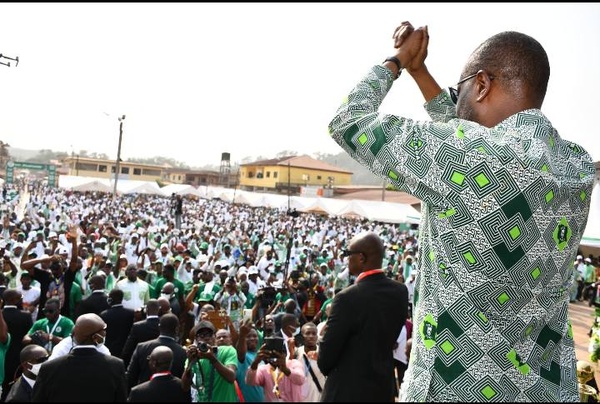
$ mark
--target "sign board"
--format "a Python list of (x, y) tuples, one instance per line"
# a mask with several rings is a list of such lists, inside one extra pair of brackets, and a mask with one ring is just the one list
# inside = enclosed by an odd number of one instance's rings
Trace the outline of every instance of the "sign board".
[(52, 187), (56, 187), (56, 166), (52, 164), (35, 163), (25, 162), (18, 162), (8, 161), (6, 165), (6, 183), (10, 184), (14, 183), (14, 170), (17, 169), (42, 170), (46, 170), (48, 173), (48, 186)]

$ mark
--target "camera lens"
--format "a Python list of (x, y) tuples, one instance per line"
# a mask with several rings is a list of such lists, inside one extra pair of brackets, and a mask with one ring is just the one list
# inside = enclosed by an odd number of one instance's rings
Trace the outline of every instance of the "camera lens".
[(210, 348), (207, 343), (203, 342), (202, 342), (198, 344), (198, 350), (203, 353), (208, 352), (209, 348)]

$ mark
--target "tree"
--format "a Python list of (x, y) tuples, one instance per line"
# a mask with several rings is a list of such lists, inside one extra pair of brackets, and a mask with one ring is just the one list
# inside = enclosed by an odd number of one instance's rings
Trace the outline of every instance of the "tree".
[(283, 150), (276, 154), (275, 158), (281, 158), (286, 157), (297, 156), (298, 154), (298, 153), (293, 151), (287, 150)]

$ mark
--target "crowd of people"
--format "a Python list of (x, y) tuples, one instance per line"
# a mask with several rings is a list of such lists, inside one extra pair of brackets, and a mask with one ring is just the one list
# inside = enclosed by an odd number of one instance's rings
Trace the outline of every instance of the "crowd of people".
[[(81, 393), (87, 397), (95, 390), (83, 383), (77, 386), (67, 385), (54, 376), (67, 362), (53, 369), (49, 363), (76, 354), (77, 368), (64, 373), (86, 375), (90, 366), (105, 366), (108, 375), (95, 377), (104, 400), (151, 401), (165, 399), (172, 401), (319, 401), (327, 379), (317, 363), (334, 296), (354, 283), (358, 275), (352, 271), (348, 261), (355, 259), (348, 249), (355, 234), (373, 232), (382, 243), (381, 259), (376, 265), (396, 284), (406, 283), (408, 291), (414, 283), (418, 253), (417, 229), (397, 224), (375, 223), (355, 218), (331, 217), (311, 213), (293, 214), (285, 210), (237, 205), (215, 199), (145, 195), (114, 195), (96, 192), (76, 193), (31, 181), (7, 186), (12, 193), (3, 201), (4, 217), (0, 244), (4, 258), (1, 284), (7, 333), (2, 400), (17, 401), (25, 395), (32, 401), (70, 401)], [(398, 321), (398, 330), (409, 317), (407, 304)], [(122, 381), (120, 367), (101, 357), (105, 355), (122, 360)], [(398, 389), (395, 370), (389, 374)], [(0, 349), (4, 347), (0, 320)], [(404, 351), (407, 333), (398, 349)], [(183, 391), (187, 394), (170, 394), (166, 391)]]
[[(597, 272), (591, 257), (576, 256), (588, 214), (595, 167), (589, 155), (579, 146), (561, 138), (541, 109), (551, 71), (546, 52), (534, 38), (518, 32), (502, 32), (487, 39), (468, 58), (456, 87), (442, 90), (425, 66), (429, 36), (427, 27), (415, 28), (405, 20), (393, 33), (394, 56), (373, 67), (345, 99), (330, 123), (329, 133), (351, 157), (422, 201), (424, 215), (418, 232), (399, 225), (230, 204), (219, 200), (71, 192), (33, 184), (4, 192), (1, 236), (3, 308), (0, 318), (0, 361), (4, 360), (2, 394), (4, 401), (127, 401), (215, 402), (310, 401), (576, 401), (580, 398), (573, 338), (567, 305), (593, 294)], [(402, 116), (378, 113), (380, 104), (405, 69), (422, 91), (432, 121), (418, 122)]]

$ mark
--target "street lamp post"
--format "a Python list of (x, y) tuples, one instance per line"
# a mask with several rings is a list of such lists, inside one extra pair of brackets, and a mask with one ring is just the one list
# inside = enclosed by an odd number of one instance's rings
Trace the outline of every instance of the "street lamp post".
[(123, 122), (125, 118), (125, 115), (120, 116), (118, 119), (120, 123), (119, 130), (119, 136), (117, 156), (115, 170), (115, 176), (113, 194), (113, 201), (116, 197), (117, 189), (117, 185), (120, 169), (120, 158), (121, 148), (123, 129)]

